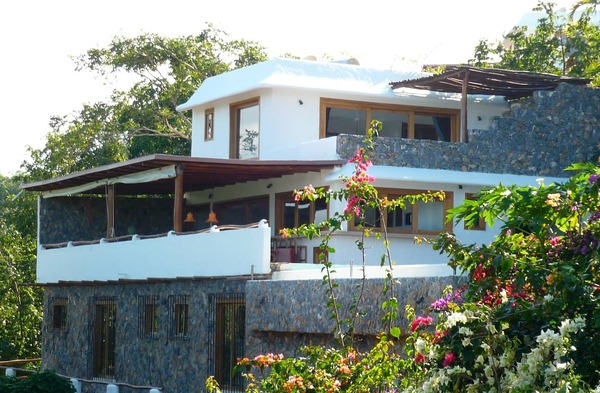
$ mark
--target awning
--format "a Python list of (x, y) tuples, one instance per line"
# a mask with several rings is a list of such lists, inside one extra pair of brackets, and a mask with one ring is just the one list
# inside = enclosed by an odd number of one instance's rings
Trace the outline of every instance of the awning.
[(330, 169), (345, 164), (343, 160), (304, 161), (296, 160), (254, 160), (218, 159), (156, 154), (78, 172), (48, 180), (26, 184), (20, 187), (25, 190), (47, 193), (47, 196), (70, 195), (77, 193), (105, 194), (107, 185), (115, 184), (119, 195), (143, 195), (174, 194), (174, 174), (182, 174), (183, 192), (198, 191), (240, 183), (265, 179), (275, 178), (298, 173), (316, 172), (326, 169)]

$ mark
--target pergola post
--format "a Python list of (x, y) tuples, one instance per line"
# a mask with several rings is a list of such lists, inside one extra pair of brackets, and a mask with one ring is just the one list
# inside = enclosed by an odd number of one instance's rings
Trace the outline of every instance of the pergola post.
[(183, 232), (183, 214), (184, 192), (184, 167), (181, 165), (177, 165), (176, 170), (174, 200), (173, 225), (173, 230), (177, 232)]
[(470, 70), (466, 69), (464, 75), (462, 83), (462, 89), (461, 110), (461, 139), (463, 143), (468, 143), (467, 113), (468, 105), (468, 91), (469, 75), (469, 71)]
[(107, 217), (106, 238), (110, 238), (115, 236), (114, 226), (115, 198), (115, 189), (114, 184), (107, 185), (107, 193), (106, 197), (107, 203)]

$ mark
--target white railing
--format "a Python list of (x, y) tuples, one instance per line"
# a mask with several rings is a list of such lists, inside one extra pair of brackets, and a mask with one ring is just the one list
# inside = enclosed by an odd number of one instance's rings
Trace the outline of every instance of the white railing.
[(213, 226), (210, 230), (190, 233), (179, 233), (171, 231), (163, 236), (142, 237), (134, 235), (127, 239), (104, 239), (94, 242), (72, 242), (42, 246), (38, 249), (37, 276), (37, 283), (56, 283), (62, 281), (94, 281), (139, 280), (153, 278), (171, 279), (181, 277), (210, 277), (270, 274), (270, 228), (264, 219), (259, 223), (249, 226)]

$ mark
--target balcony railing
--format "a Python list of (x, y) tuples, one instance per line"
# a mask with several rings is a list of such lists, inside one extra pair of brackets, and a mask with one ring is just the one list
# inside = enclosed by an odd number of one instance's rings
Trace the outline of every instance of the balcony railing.
[(255, 224), (244, 226), (214, 226), (210, 229), (193, 232), (170, 232), (160, 235), (140, 236), (136, 235), (92, 241), (74, 241), (42, 245), (38, 252), (37, 279), (38, 283), (56, 283), (62, 281), (94, 281), (139, 280), (154, 278), (171, 279), (181, 277), (214, 277), (218, 276), (259, 275), (270, 273), (270, 228), (264, 220)]

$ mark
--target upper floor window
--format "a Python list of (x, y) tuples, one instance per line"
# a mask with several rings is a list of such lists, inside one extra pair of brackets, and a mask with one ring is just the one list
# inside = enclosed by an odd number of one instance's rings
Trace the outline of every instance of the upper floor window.
[(451, 109), (417, 107), (326, 99), (321, 99), (321, 137), (329, 137), (344, 134), (364, 135), (372, 120), (378, 120), (382, 122), (382, 129), (379, 136), (388, 137), (397, 137), (413, 139), (426, 139), (450, 142), (457, 142), (459, 138), (459, 111)]
[(230, 107), (231, 125), (230, 142), (230, 158), (241, 159), (255, 159), (259, 157), (259, 117), (260, 113), (259, 106), (259, 98), (232, 104)]
[(213, 140), (214, 136), (213, 134), (214, 130), (214, 108), (210, 108), (205, 110), (205, 125), (204, 140), (207, 141)]
[[(376, 229), (383, 229), (383, 221), (384, 219), (388, 232), (393, 233), (424, 234), (436, 234), (446, 230), (450, 231), (452, 228), (452, 223), (446, 223), (447, 210), (453, 207), (453, 194), (446, 191), (444, 200), (435, 200), (427, 202), (419, 201), (413, 204), (407, 204), (404, 209), (397, 208), (386, 212), (382, 212), (375, 209), (367, 209), (364, 213), (364, 226)], [(425, 193), (426, 191), (418, 190), (378, 189), (380, 199), (386, 197), (391, 200), (407, 195)], [(350, 230), (356, 229), (358, 222), (358, 218), (353, 224), (351, 221)]]
[(324, 197), (314, 201), (304, 200), (296, 201), (293, 192), (284, 192), (276, 195), (276, 231), (285, 228), (296, 228), (303, 224), (320, 223), (328, 219), (328, 205)]

